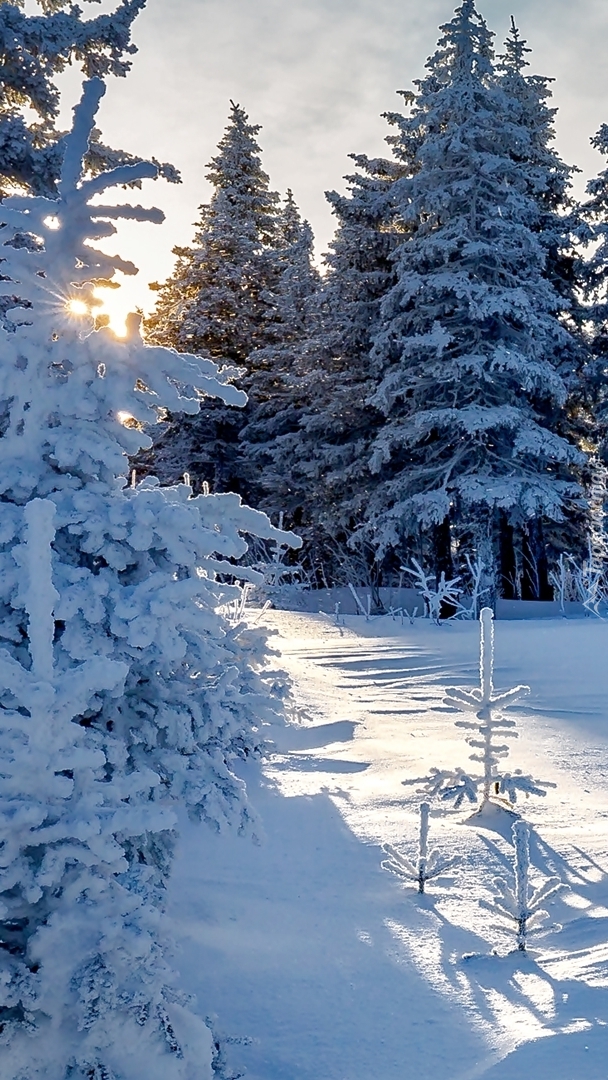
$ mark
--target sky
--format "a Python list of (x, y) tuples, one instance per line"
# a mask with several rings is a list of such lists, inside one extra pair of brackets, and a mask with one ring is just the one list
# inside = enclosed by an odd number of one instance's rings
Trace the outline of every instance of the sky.
[[(139, 49), (128, 78), (111, 80), (98, 118), (106, 142), (135, 153), (170, 161), (182, 171), (181, 186), (149, 181), (137, 201), (162, 207), (167, 217), (164, 226), (131, 223), (121, 226), (119, 237), (105, 245), (137, 263), (141, 273), (113, 296), (114, 320), (137, 305), (149, 310), (155, 298), (147, 283), (167, 278), (173, 268), (172, 246), (190, 243), (199, 205), (212, 193), (204, 174), (226, 124), (230, 99), (245, 107), (252, 123), (261, 124), (262, 161), (276, 191), (291, 187), (302, 212), (313, 225), (319, 259), (332, 237), (334, 222), (324, 197), (325, 190), (345, 190), (344, 175), (351, 168), (348, 153), (384, 154), (387, 125), (380, 115), (401, 105), (395, 93), (423, 74), (425, 61), (435, 48), (440, 24), (450, 19), (457, 0), (150, 0), (134, 24), (133, 37)], [(608, 117), (608, 65), (604, 62), (608, 32), (608, 2), (600, 0), (479, 0), (478, 7), (501, 44), (506, 35), (512, 13), (531, 49), (530, 72), (554, 78), (554, 103), (559, 109), (556, 124), (558, 149), (568, 163), (580, 166), (577, 190), (602, 167), (602, 160), (588, 141)], [(80, 86), (76, 72), (62, 78), (63, 123), (67, 123)], [(111, 0), (82, 4), (87, 16), (113, 9)]]

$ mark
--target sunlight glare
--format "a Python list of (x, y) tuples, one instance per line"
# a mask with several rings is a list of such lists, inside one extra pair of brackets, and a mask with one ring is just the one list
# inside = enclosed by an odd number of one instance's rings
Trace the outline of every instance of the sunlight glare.
[(101, 302), (101, 306), (97, 309), (97, 313), (108, 316), (110, 328), (117, 337), (124, 338), (127, 332), (126, 325), (126, 316), (129, 310), (125, 306), (125, 300), (121, 289), (116, 289), (96, 287), (93, 292), (94, 297)]
[(43, 220), (43, 224), (50, 230), (54, 231), (59, 229), (61, 225), (60, 219), (58, 217), (53, 215), (49, 215)]
[(77, 316), (81, 316), (89, 314), (89, 307), (85, 302), (77, 298), (71, 298), (66, 305), (68, 312), (72, 315)]

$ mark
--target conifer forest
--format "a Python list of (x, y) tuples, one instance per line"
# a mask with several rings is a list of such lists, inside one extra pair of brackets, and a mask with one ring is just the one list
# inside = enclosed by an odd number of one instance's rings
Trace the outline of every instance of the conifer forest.
[[(558, 151), (551, 74), (535, 75), (534, 43), (512, 15), (501, 41), (474, 0), (448, 5), (423, 72), (385, 113), (385, 156), (352, 147), (344, 191), (326, 191), (335, 229), (327, 251), (319, 251), (293, 186), (276, 192), (263, 159), (264, 131), (245, 101), (229, 100), (189, 244), (174, 243), (171, 274), (151, 284), (152, 300), (117, 332), (103, 298), (141, 268), (117, 252), (129, 228), (163, 224), (162, 191), (181, 182), (180, 165), (115, 147), (102, 131), (103, 100), (124, 86), (137, 62), (139, 17), (163, 0), (50, 0), (0, 0), (0, 1080), (406, 1080), (437, 1074), (459, 1080), (605, 1080), (608, 1042), (608, 732), (606, 725), (608, 622), (608, 165), (582, 184)], [(598, 154), (608, 156), (607, 123), (587, 135)]]
[[(604, 388), (606, 176), (593, 179), (582, 204), (571, 196), (572, 169), (556, 152), (550, 80), (530, 74), (530, 50), (515, 23), (500, 48), (474, 5), (464, 3), (442, 32), (424, 78), (402, 97), (403, 112), (386, 112), (388, 155), (382, 160), (355, 153), (346, 196), (328, 192), (337, 230), (319, 272), (312, 259), (312, 230), (300, 217), (291, 192), (281, 199), (263, 171), (258, 128), (235, 103), (208, 174), (214, 194), (201, 208), (191, 247), (176, 249), (175, 271), (156, 291), (156, 307), (145, 323), (146, 340), (222, 359), (242, 370), (233, 378), (249, 397), (241, 413), (211, 401), (194, 418), (169, 417), (151, 433), (155, 445), (136, 464), (171, 483), (187, 472), (196, 489), (231, 490), (297, 530), (305, 545), (297, 558), (312, 585), (392, 585), (412, 554), (433, 572), (460, 573), (468, 557), (483, 560), (492, 594), (508, 598), (551, 599), (550, 575), (563, 553), (587, 559), (591, 487), (605, 484)], [(593, 140), (603, 151), (607, 133), (601, 128)]]

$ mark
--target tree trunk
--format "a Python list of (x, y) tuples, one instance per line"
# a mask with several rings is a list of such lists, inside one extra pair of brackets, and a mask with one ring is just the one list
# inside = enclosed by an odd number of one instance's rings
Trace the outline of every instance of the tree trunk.
[(523, 531), (522, 540), (523, 568), (522, 585), (522, 599), (533, 600), (552, 600), (552, 590), (549, 583), (547, 559), (543, 533), (542, 523), (541, 519), (533, 519)]
[[(441, 524), (435, 526), (433, 530), (433, 551), (435, 572), (438, 583), (442, 573), (445, 573), (446, 580), (454, 577), (454, 571), (451, 548), (451, 534), (449, 518), (447, 516)], [(449, 618), (455, 614), (456, 608), (451, 604), (441, 603), (440, 618), (445, 619)]]
[(498, 587), (500, 595), (506, 599), (517, 599), (517, 578), (513, 527), (509, 522), (507, 516), (504, 512), (500, 512), (498, 521), (499, 535), (499, 547), (500, 569)]

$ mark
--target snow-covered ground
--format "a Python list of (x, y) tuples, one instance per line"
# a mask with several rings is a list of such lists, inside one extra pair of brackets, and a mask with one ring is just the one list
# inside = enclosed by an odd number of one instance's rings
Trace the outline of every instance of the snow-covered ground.
[(328, 616), (269, 611), (263, 621), (279, 632), (274, 644), (295, 681), (302, 708), (298, 725), (276, 734), (277, 752), (261, 770), (250, 765), (243, 773), (260, 820), (259, 842), (187, 823), (172, 886), (171, 909), (181, 950), (178, 960), (184, 987), (196, 994), (201, 1013), (216, 1013), (218, 1031), (229, 1038), (253, 1040), (227, 1047), (233, 1071), (246, 1067), (249, 1080), (400, 1080), (429, 1075), (496, 1080), (607, 1080), (608, 1068), (608, 624), (597, 620), (496, 623), (496, 686), (528, 683), (532, 695), (509, 712), (520, 721), (508, 764), (558, 785), (543, 798), (532, 798), (519, 807), (532, 828), (533, 884), (557, 874), (567, 887), (548, 901), (549, 934), (534, 941), (528, 955), (510, 953), (516, 940), (481, 903), (492, 899), (494, 876), (511, 876), (511, 846), (504, 820), (484, 829), (466, 812), (433, 807), (430, 844), (464, 861), (421, 896), (381, 868), (383, 842), (415, 857), (419, 795), (401, 782), (427, 773), (430, 767), (467, 766), (469, 751), (452, 710), (441, 704), (445, 687), (478, 682), (478, 623), (434, 625), (352, 617), (338, 628)]

